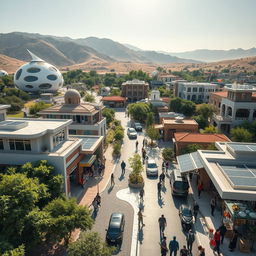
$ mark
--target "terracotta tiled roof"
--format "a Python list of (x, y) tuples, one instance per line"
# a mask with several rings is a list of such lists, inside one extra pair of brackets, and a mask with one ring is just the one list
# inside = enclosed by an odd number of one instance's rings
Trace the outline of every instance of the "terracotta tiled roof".
[(226, 91), (221, 91), (212, 93), (213, 95), (222, 96), (220, 97), (225, 97), (226, 99), (228, 92)]
[(167, 97), (161, 97), (161, 100), (168, 103), (171, 101), (171, 98)]
[(230, 139), (223, 134), (209, 134), (191, 133), (184, 133), (180, 132), (182, 133), (174, 133), (174, 137), (177, 142), (181, 142), (204, 143), (212, 143), (217, 141), (220, 142), (224, 141), (222, 142), (230, 141)]
[(108, 101), (121, 102), (126, 101), (126, 98), (125, 97), (117, 96), (106, 96), (102, 98), (102, 101)]

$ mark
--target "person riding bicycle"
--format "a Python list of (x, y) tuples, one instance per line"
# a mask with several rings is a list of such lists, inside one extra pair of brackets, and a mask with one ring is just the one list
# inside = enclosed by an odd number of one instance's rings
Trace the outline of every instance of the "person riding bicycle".
[(167, 225), (166, 219), (163, 214), (162, 214), (160, 218), (158, 219), (160, 231), (162, 234), (164, 232), (165, 228)]

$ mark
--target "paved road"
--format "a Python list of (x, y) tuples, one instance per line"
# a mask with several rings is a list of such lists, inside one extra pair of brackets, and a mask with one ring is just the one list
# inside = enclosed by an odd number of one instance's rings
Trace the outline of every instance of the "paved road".
[[(147, 178), (145, 173), (143, 173), (145, 180), (145, 189), (144, 218), (145, 226), (140, 234), (134, 234), (138, 237), (140, 248), (140, 256), (153, 256), (160, 255), (160, 245), (159, 247), (160, 238), (158, 220), (161, 214), (165, 214), (167, 221), (167, 226), (165, 233), (168, 243), (174, 234), (180, 243), (180, 247), (186, 244), (185, 241), (185, 235), (182, 231), (180, 221), (178, 215), (178, 209), (181, 203), (186, 203), (186, 200), (179, 198), (172, 198), (170, 188), (168, 177), (166, 180), (166, 187), (163, 191), (163, 199), (158, 201), (157, 194), (157, 178)], [(132, 207), (127, 203), (116, 198), (116, 192), (122, 189), (127, 188), (128, 184), (128, 170), (124, 178), (120, 179), (121, 170), (120, 169), (120, 164), (123, 159), (128, 164), (128, 159), (135, 151), (135, 140), (129, 140), (125, 129), (124, 147), (123, 145), (121, 159), (114, 170), (116, 183), (113, 190), (109, 190), (110, 184), (106, 189), (102, 195), (102, 206), (98, 214), (94, 228), (94, 230), (99, 231), (104, 239), (106, 232), (105, 230), (108, 225), (109, 218), (112, 212), (118, 211), (124, 213), (126, 218), (126, 222), (124, 236), (124, 240), (121, 249), (116, 255), (130, 255), (131, 241), (132, 235), (133, 215), (134, 213)], [(124, 112), (117, 112), (115, 117), (120, 120), (126, 129), (129, 124), (128, 118), (125, 118)], [(157, 161), (160, 168), (162, 161), (160, 152), (154, 150), (149, 153)], [(144, 133), (140, 133), (138, 137), (139, 144), (139, 148), (138, 152), (141, 153), (142, 141), (144, 137)], [(195, 241), (194, 246), (194, 252), (197, 246)]]

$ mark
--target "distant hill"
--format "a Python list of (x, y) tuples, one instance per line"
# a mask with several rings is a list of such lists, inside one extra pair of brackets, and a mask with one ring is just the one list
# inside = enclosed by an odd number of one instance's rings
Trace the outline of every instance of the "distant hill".
[(243, 48), (237, 48), (239, 49), (223, 50), (215, 50), (201, 49), (192, 51), (182, 52), (174, 52), (168, 53), (168, 54), (179, 57), (180, 58), (192, 59), (207, 62), (219, 61), (226, 60), (237, 59), (247, 57), (256, 56), (256, 48), (252, 48), (247, 50), (241, 49)]
[(22, 61), (17, 59), (13, 58), (0, 54), (0, 69), (2, 69), (6, 71), (11, 74), (12, 73), (16, 72), (16, 70), (22, 65), (26, 63)]
[(45, 36), (37, 34), (24, 33), (18, 32), (13, 32), (15, 33), (0, 34), (0, 53), (20, 60), (29, 61), (30, 57), (26, 50), (27, 48), (44, 60), (58, 66), (62, 66), (71, 65), (82, 62), (86, 61), (92, 58), (107, 61), (114, 61), (109, 57), (99, 53), (93, 49), (87, 46), (83, 46), (76, 43), (71, 39), (67, 38), (60, 38), (52, 36)]
[(143, 50), (139, 48), (130, 44), (124, 43), (123, 45), (132, 50), (137, 51), (141, 51)]

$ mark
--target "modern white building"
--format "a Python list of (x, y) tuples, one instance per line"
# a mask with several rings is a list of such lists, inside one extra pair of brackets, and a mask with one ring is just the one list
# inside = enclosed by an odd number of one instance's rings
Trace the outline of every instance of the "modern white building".
[(203, 182), (205, 190), (211, 191), (216, 190), (222, 199), (251, 201), (256, 202), (256, 143), (221, 142), (216, 142), (215, 145), (218, 150), (199, 150), (193, 153), (178, 156), (177, 159), (182, 174), (190, 172), (199, 171), (200, 180)]
[(105, 107), (100, 103), (92, 103), (86, 102), (82, 103), (80, 93), (74, 89), (70, 89), (66, 91), (64, 96), (65, 104), (58, 104), (43, 110), (39, 113), (43, 118), (58, 119), (72, 119), (73, 121), (69, 126), (69, 134), (76, 135), (95, 135), (106, 136), (106, 119), (102, 115), (102, 111)]
[(0, 70), (0, 77), (8, 75), (8, 73), (4, 70)]
[(27, 92), (39, 93), (42, 92), (55, 92), (62, 87), (64, 81), (62, 76), (59, 70), (54, 66), (46, 62), (35, 55), (29, 51), (28, 51), (31, 56), (32, 60), (28, 63), (25, 64), (19, 68), (16, 72), (14, 76), (14, 84), (20, 89)]
[[(252, 85), (245, 85), (234, 84), (225, 87), (226, 92), (221, 95), (221, 101), (216, 102), (216, 104), (220, 104), (219, 112), (213, 116), (213, 124), (218, 127), (218, 131), (225, 133), (229, 133), (232, 128), (241, 124), (245, 121), (251, 122), (256, 120), (256, 88)], [(215, 96), (214, 93), (211, 98)], [(210, 100), (214, 103), (215, 101)], [(216, 106), (217, 110), (219, 108)]]
[(179, 97), (186, 100), (196, 101), (208, 103), (209, 99), (210, 93), (215, 92), (220, 90), (220, 86), (216, 84), (208, 83), (195, 82), (179, 81), (175, 81), (174, 84), (174, 92), (176, 97)]
[(72, 184), (78, 184), (81, 177), (84, 173), (84, 167), (90, 167), (96, 159), (95, 151), (98, 155), (102, 155), (103, 145), (103, 136), (87, 136), (71, 137), (68, 133), (68, 127), (72, 122), (72, 120), (65, 120), (55, 119), (51, 120), (47, 119), (6, 119), (6, 111), (9, 106), (7, 105), (0, 105), (0, 168), (8, 166), (18, 165), (22, 165), (27, 162), (33, 162), (41, 160), (47, 160), (50, 164), (54, 166), (58, 173), (62, 174), (64, 178), (65, 190), (66, 195), (71, 196)]

